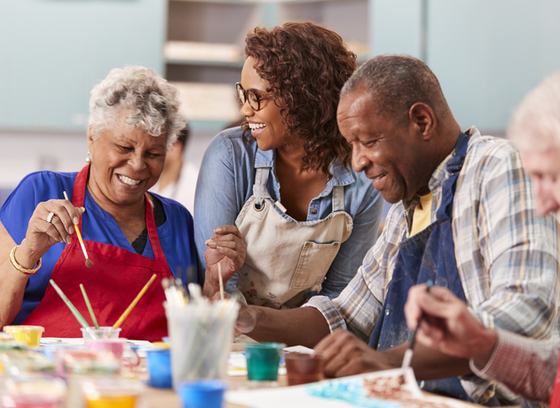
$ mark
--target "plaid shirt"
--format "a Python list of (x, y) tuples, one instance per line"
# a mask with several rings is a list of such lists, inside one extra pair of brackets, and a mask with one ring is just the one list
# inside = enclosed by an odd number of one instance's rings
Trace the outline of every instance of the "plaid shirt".
[[(473, 127), (466, 132), (470, 135), (467, 156), (457, 182), (457, 187), (453, 202), (452, 225), (458, 271), (467, 302), (473, 314), (488, 327), (500, 328), (530, 337), (546, 338), (557, 334), (558, 262), (557, 222), (553, 216), (541, 218), (536, 215), (531, 181), (523, 168), (519, 155), (506, 140), (482, 135)], [(379, 239), (366, 255), (355, 277), (337, 298), (331, 301), (323, 296), (314, 297), (304, 306), (317, 308), (324, 316), (332, 331), (340, 328), (347, 329), (367, 341), (379, 316), (397, 259), (399, 244), (408, 237), (414, 209), (419, 201), (417, 196), (409, 202), (401, 202), (393, 205), (387, 216), (384, 229)], [(446, 166), (451, 154), (435, 170), (428, 185), (433, 195), (431, 221), (435, 221), (441, 199), (443, 181), (448, 177)], [(488, 388), (488, 383), (479, 379), (463, 381), (463, 385), (474, 401), (484, 400), (483, 392)], [(446, 282), (435, 282), (443, 287)]]
[(478, 369), (471, 360), (470, 365), (473, 372), (480, 377), (501, 382), (516, 392), (523, 394), (526, 398), (548, 404), (551, 396), (557, 371), (560, 342), (557, 338), (548, 340), (538, 341), (519, 336), (507, 331), (498, 330), (498, 341), (490, 360), (483, 369)]

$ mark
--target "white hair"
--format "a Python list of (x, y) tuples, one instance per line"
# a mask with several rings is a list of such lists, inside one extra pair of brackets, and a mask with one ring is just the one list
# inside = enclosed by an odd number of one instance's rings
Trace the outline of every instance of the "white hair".
[(179, 111), (180, 101), (177, 89), (166, 81), (162, 76), (150, 69), (139, 66), (129, 66), (122, 69), (116, 68), (110, 71), (107, 77), (92, 89), (89, 107), (89, 125), (94, 139), (99, 137), (101, 131), (112, 127), (124, 111), (127, 115), (125, 120), (132, 127), (138, 127), (155, 137), (166, 134), (168, 150), (177, 139), (178, 134), (186, 125), (186, 119)]
[(529, 151), (540, 152), (552, 147), (560, 147), (560, 71), (551, 75), (545, 79), (540, 84), (526, 95), (515, 112), (510, 122), (507, 133), (508, 137), (515, 146), (521, 151)]

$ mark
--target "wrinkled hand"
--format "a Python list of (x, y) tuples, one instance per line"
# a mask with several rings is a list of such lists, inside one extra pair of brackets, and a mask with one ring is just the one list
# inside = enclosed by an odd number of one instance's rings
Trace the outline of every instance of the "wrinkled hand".
[(382, 354), (369, 347), (368, 344), (358, 338), (354, 334), (342, 329), (334, 332), (321, 340), (314, 348), (315, 352), (326, 356), (325, 373), (326, 377), (339, 377), (392, 368)]
[(467, 305), (446, 288), (433, 286), (428, 293), (425, 285), (416, 285), (409, 290), (408, 298), (404, 308), (408, 327), (414, 330), (421, 315), (425, 315), (416, 334), (416, 341), (423, 345), (437, 350), (451, 356), (463, 358), (474, 358), (477, 365), (482, 366), (487, 362), (496, 343), (497, 335), (495, 331), (486, 327), (473, 316), (468, 309)]
[[(33, 259), (38, 260), (50, 247), (59, 242), (71, 243), (71, 239), (70, 235), (74, 232), (74, 224), (79, 223), (79, 218), (86, 209), (74, 207), (70, 201), (53, 199), (38, 204), (29, 221), (26, 237), (20, 246), (17, 253), (17, 258), (20, 263), (27, 263), (22, 258)], [(50, 212), (54, 213), (51, 222), (46, 222)]]
[(214, 236), (206, 241), (207, 248), (205, 253), (206, 265), (206, 271), (204, 287), (205, 295), (211, 297), (219, 288), (219, 275), (218, 262), (221, 266), (222, 277), (225, 286), (227, 282), (241, 267), (245, 261), (246, 251), (246, 245), (243, 240), (241, 234), (236, 226), (227, 225), (218, 228), (214, 230)]

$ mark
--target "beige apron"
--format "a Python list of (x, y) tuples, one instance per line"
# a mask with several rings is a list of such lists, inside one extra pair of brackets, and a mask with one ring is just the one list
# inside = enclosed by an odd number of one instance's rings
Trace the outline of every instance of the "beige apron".
[(250, 304), (264, 305), (276, 308), (289, 308), (298, 307), (307, 300), (308, 291), (320, 291), (324, 279), (343, 242), (349, 238), (353, 228), (352, 217), (344, 211), (344, 186), (333, 186), (332, 213), (324, 220), (298, 222), (285, 213), (286, 209), (278, 202), (274, 202), (267, 189), (267, 184), (270, 167), (256, 168), (256, 177), (252, 196), (248, 199), (235, 222), (247, 245), (247, 256), (244, 264), (238, 272), (237, 286)]

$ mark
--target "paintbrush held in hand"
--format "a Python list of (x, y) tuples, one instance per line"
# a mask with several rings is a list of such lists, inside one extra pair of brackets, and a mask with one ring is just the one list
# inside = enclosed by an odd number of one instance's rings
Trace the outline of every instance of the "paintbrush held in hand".
[[(93, 266), (93, 262), (89, 259), (80, 231), (77, 223), (74, 227), (75, 230), (79, 241), (81, 246), (81, 248), (85, 258), (85, 265), (89, 268)], [(64, 190), (63, 193), (66, 200), (70, 201), (68, 198), (67, 194)]]
[[(422, 315), (418, 321), (416, 328), (413, 333), (409, 348), (406, 350), (403, 358), (402, 365), (402, 369), (407, 368), (411, 365), (410, 364), (412, 358), (413, 350), (415, 344), (416, 336), (418, 329), (424, 317), (423, 313)], [(427, 284), (426, 291), (429, 292), (430, 288), (433, 284), (433, 280), (429, 280), (425, 283)]]

